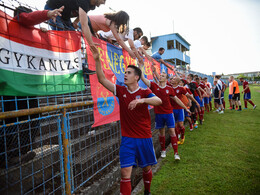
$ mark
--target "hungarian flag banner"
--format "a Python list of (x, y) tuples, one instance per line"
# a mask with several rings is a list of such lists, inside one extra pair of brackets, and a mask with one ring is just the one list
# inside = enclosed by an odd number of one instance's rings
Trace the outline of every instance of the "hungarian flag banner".
[(41, 30), (34, 28), (28, 28), (21, 25), (11, 17), (2, 11), (0, 11), (0, 84), (0, 95), (11, 96), (40, 96), (60, 94), (70, 93), (84, 90), (85, 88), (83, 77), (81, 61), (81, 33), (74, 31), (54, 31), (42, 32)]
[[(120, 48), (98, 39), (93, 38), (93, 42), (98, 43), (97, 49), (98, 48), (100, 55), (100, 59), (102, 68), (105, 75), (108, 80), (115, 84), (120, 85), (124, 85), (124, 74), (126, 69), (128, 65), (137, 65), (137, 60), (131, 58), (128, 53)], [(101, 85), (98, 81), (96, 74), (90, 76), (90, 80), (91, 92), (94, 104), (94, 117), (95, 121), (92, 127), (94, 127), (109, 123), (120, 120), (119, 111), (119, 103), (116, 96), (109, 91)], [(144, 65), (142, 68), (143, 73), (147, 79), (152, 80), (153, 78), (153, 74), (151, 68), (151, 62), (146, 58), (144, 58)], [(88, 65), (91, 70), (95, 70), (95, 62), (91, 52), (87, 45), (86, 49), (88, 58)], [(160, 72), (160, 64), (157, 62), (155, 62), (157, 71)], [(140, 87), (146, 88), (146, 86), (140, 79), (139, 84)]]

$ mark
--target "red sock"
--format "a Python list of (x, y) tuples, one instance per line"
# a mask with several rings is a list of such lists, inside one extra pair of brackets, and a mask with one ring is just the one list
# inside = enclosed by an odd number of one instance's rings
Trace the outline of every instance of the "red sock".
[(143, 179), (145, 191), (149, 191), (150, 193), (150, 189), (152, 178), (152, 169), (150, 169), (150, 170), (146, 172), (144, 170), (143, 173)]
[(202, 109), (199, 113), (199, 119), (202, 120), (203, 118), (203, 111)]
[(223, 98), (223, 106), (225, 110), (225, 102)]
[(121, 178), (120, 187), (120, 194), (123, 195), (131, 195), (131, 179), (129, 178)]
[(172, 137), (174, 136), (171, 136), (171, 142), (174, 152), (174, 154), (178, 153), (178, 149), (177, 138), (176, 136)]
[(181, 139), (185, 138), (184, 137), (185, 131), (185, 127), (184, 126), (180, 128), (181, 134)]
[(209, 104), (205, 105), (207, 113), (208, 111), (209, 113), (209, 105), (207, 105)]
[(246, 109), (247, 107), (247, 101), (244, 101), (244, 105)]
[(159, 134), (159, 139), (161, 147), (161, 150), (164, 151), (165, 151), (165, 136), (160, 136)]
[(193, 129), (193, 126), (191, 122), (190, 127), (190, 129)]
[(247, 101), (253, 106), (255, 106), (255, 104), (250, 100)]
[(177, 139), (178, 142), (179, 140), (179, 136), (178, 135), (180, 134), (180, 130), (178, 125), (177, 124), (175, 128), (175, 132)]

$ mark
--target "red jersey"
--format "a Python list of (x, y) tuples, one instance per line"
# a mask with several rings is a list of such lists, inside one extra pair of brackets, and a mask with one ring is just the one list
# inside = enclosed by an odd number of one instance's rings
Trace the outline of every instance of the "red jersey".
[(194, 81), (190, 81), (196, 85), (196, 90), (194, 92), (194, 97), (199, 96), (197, 92), (197, 90), (199, 87), (198, 83)]
[[(244, 80), (243, 83), (243, 89), (245, 89), (248, 84), (248, 82)], [(250, 92), (250, 91), (249, 87), (248, 89), (243, 92), (248, 93)]]
[(220, 80), (222, 84), (222, 89), (223, 93), (224, 91), (226, 88), (226, 87), (225, 83), (221, 80)]
[(202, 95), (205, 93), (204, 90), (206, 87), (206, 86), (202, 81), (199, 85), (203, 90), (203, 92), (201, 92), (201, 96)]
[(139, 87), (138, 89), (132, 92), (129, 91), (126, 86), (115, 85), (115, 90), (114, 94), (118, 97), (119, 100), (120, 110), (121, 132), (122, 136), (130, 137), (135, 138), (150, 138), (152, 137), (151, 128), (151, 121), (150, 114), (148, 108), (148, 104), (142, 104), (138, 105), (132, 110), (129, 109), (128, 106), (130, 102), (136, 99), (147, 98), (155, 96), (149, 88), (145, 89)]
[(184, 87), (184, 88), (190, 95), (194, 95), (192, 93), (188, 87)]
[(170, 100), (171, 99), (170, 96), (176, 96), (175, 92), (174, 92), (173, 88), (167, 85), (165, 87), (161, 87), (155, 83), (154, 82), (150, 82), (150, 88), (155, 95), (159, 97), (162, 101), (162, 104), (159, 106), (154, 106), (154, 112), (157, 114), (171, 114), (172, 112), (172, 108)]
[[(182, 95), (186, 95), (188, 92), (183, 88), (185, 87), (178, 86), (176, 87), (172, 87), (175, 92), (176, 96), (180, 99), (181, 99)], [(175, 109), (183, 109), (183, 107), (179, 106), (172, 98), (171, 100), (171, 104), (174, 110)]]

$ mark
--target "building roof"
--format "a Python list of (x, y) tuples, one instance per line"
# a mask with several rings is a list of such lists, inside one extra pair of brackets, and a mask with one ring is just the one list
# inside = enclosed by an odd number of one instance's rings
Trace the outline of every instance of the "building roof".
[(182, 39), (188, 46), (191, 46), (190, 43), (189, 43), (178, 33), (170, 33), (172, 34), (167, 34), (153, 37), (151, 37), (151, 41), (152, 41), (158, 38), (159, 37), (171, 35), (175, 35)]

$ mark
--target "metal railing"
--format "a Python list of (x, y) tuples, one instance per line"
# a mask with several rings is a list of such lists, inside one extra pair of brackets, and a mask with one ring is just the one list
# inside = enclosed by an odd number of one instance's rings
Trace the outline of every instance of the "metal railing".
[[(120, 130), (119, 122), (115, 122), (110, 124), (101, 126), (94, 129), (90, 127), (93, 123), (93, 112), (92, 101), (79, 102), (48, 106), (12, 111), (8, 111), (0, 113), (0, 119), (2, 123), (0, 126), (1, 151), (0, 156), (1, 160), (0, 175), (1, 182), (0, 187), (0, 192), (15, 194), (24, 194), (37, 193), (41, 192), (50, 194), (59, 193), (68, 194), (74, 191), (86, 183), (94, 176), (110, 164), (117, 160), (120, 138)], [(7, 123), (11, 118), (16, 119), (17, 122)], [(30, 118), (27, 120), (21, 120), (21, 116)], [(41, 114), (36, 118), (29, 117), (37, 114)]]

